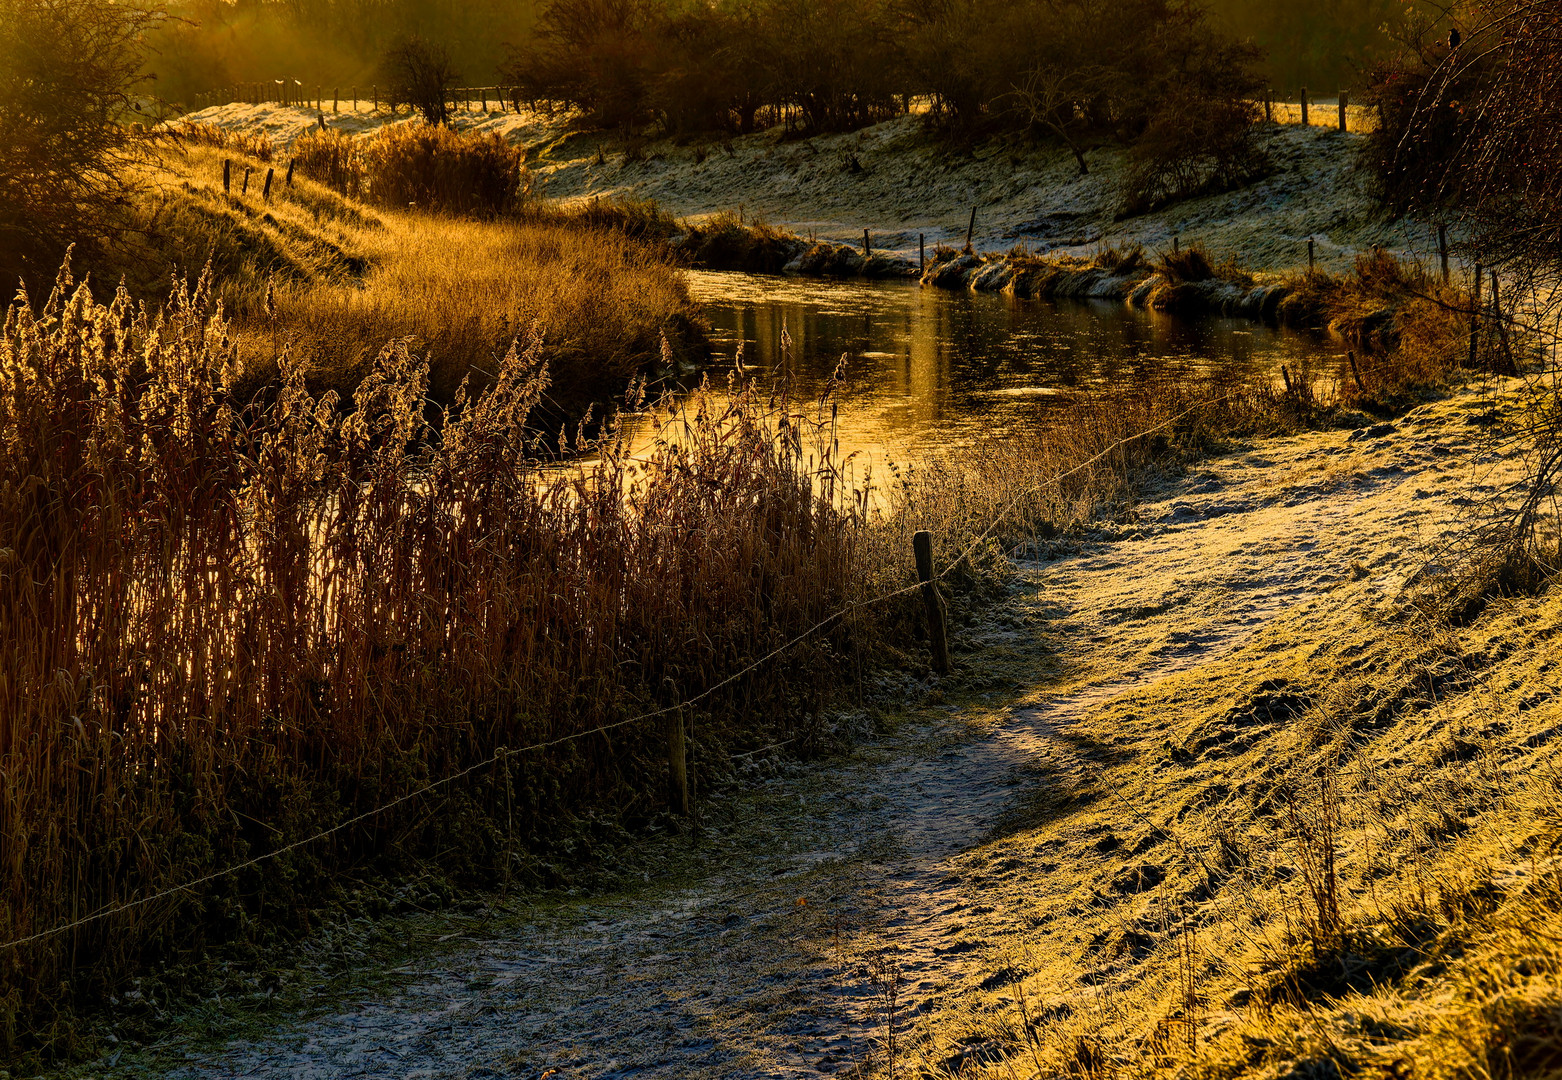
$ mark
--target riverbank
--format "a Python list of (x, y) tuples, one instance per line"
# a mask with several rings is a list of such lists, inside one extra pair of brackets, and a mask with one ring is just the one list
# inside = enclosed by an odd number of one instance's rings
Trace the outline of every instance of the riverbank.
[(221, 148), (196, 143), (160, 146), (137, 166), (125, 235), (98, 264), (77, 265), (100, 281), (124, 280), (135, 299), (161, 302), (171, 273), (197, 279), (207, 265), (236, 336), (243, 397), (274, 387), (284, 355), (316, 395), (331, 389), (348, 401), (388, 341), (402, 340), (429, 365), (430, 395), (441, 406), (453, 402), (464, 381), (479, 391), (493, 380), (512, 342), (537, 346), (534, 358), (548, 365), (549, 393), (535, 420), (553, 429), (620, 399), (633, 378), (669, 380), (697, 369), (708, 358), (708, 345), (681, 272), (660, 246), (609, 230), (583, 230), (548, 221), (482, 221), (368, 205), (300, 175), (288, 182), (285, 163), (254, 156), (255, 145)]
[[(610, 894), (475, 900), (467, 911), (406, 915), (364, 959), (328, 943), (222, 1001), (163, 1015), (156, 1047), (119, 1052), (76, 1075), (322, 1076), (357, 1070), (465, 1077), (484, 1070), (695, 1077), (834, 1075), (857, 1068), (982, 1076), (1076, 1068), (1107, 1076), (1151, 1066), (1213, 1074), (1413, 1067), (1418, 1075), (1450, 1075), (1505, 1046), (1542, 1046), (1561, 968), (1550, 938), (1516, 935), (1513, 920), (1558, 927), (1553, 775), (1562, 703), (1548, 660), (1562, 614), (1554, 595), (1498, 599), (1462, 627), (1427, 621), (1404, 593), (1481, 505), (1522, 474), (1522, 457), (1506, 430), (1523, 419), (1515, 384), (1464, 385), (1393, 421), (1264, 439), (1149, 483), (1133, 515), (1020, 550), (1007, 599), (956, 632), (956, 672), (945, 681), (911, 671), (886, 676), (879, 689), (913, 704), (839, 716), (860, 734), (855, 754), (803, 768), (774, 748), (754, 752), (706, 804), (698, 834), (652, 841)], [(1320, 937), (1311, 883), (1327, 881), (1339, 911)], [(1339, 856), (1320, 879), (1319, 843)]]
[[(593, 199), (651, 199), (672, 215), (697, 221), (727, 211), (809, 239), (860, 250), (866, 228), (871, 252), (916, 263), (920, 239), (930, 251), (940, 243), (963, 249), (968, 228), (975, 248), (986, 251), (1024, 243), (1045, 253), (1089, 256), (1101, 245), (1159, 250), (1200, 242), (1220, 260), (1234, 256), (1255, 272), (1289, 270), (1306, 265), (1309, 237), (1321, 269), (1346, 271), (1356, 256), (1378, 245), (1402, 257), (1429, 258), (1436, 251), (1433, 230), (1416, 222), (1383, 220), (1355, 164), (1362, 135), (1313, 126), (1261, 125), (1257, 138), (1272, 167), (1268, 176), (1239, 190), (1182, 201), (1151, 214), (1120, 218), (1124, 153), (1113, 144), (1089, 148), (1085, 176), (1068, 149), (1008, 138), (961, 144), (929, 132), (922, 117), (905, 116), (851, 133), (794, 139), (779, 129), (712, 141), (624, 141), (611, 133), (578, 130), (567, 116), (492, 111), (456, 113), (458, 129), (497, 133), (526, 147), (536, 194), (570, 205)], [(314, 111), (273, 105), (230, 104), (193, 112), (188, 119), (265, 135), (284, 146), (319, 121)], [(350, 131), (371, 131), (392, 118), (363, 111), (326, 115), (326, 124)]]

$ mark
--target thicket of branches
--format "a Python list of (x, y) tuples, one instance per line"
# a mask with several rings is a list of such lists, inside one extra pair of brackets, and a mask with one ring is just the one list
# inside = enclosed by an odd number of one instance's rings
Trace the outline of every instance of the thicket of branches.
[(396, 44), (386, 55), (383, 66), (389, 90), (388, 97), (393, 104), (406, 104), (418, 110), (428, 124), (441, 125), (448, 123), (450, 106), (447, 91), (459, 78), (447, 49), (439, 44), (414, 35)]
[(65, 245), (81, 237), (103, 237), (112, 231), (111, 211), (124, 194), (120, 170), (135, 146), (138, 131), (126, 123), (137, 114), (131, 94), (144, 79), (143, 33), (161, 17), (153, 10), (101, 0), (0, 0), (0, 274), (7, 289), (24, 273), (52, 275)]
[(1505, 587), (1554, 573), (1562, 561), (1556, 535), (1558, 482), (1562, 474), (1562, 411), (1555, 364), (1562, 310), (1558, 287), (1562, 272), (1562, 0), (1471, 0), (1441, 15), (1409, 23), (1400, 55), (1374, 72), (1373, 89), (1385, 122), (1369, 147), (1369, 161), (1384, 200), (1395, 212), (1420, 214), (1450, 224), (1469, 263), (1483, 266), (1505, 284), (1496, 296), (1488, 276), (1477, 342), (1507, 351), (1517, 339), (1534, 345), (1532, 372), (1539, 372), (1534, 405), (1521, 433), (1534, 439), (1531, 480), (1518, 504), (1502, 507), (1472, 546), (1484, 569)]
[(1191, 0), (747, 0), (689, 3), (655, 0), (556, 0), (545, 11), (536, 41), (516, 51), (501, 76), (534, 102), (582, 108), (605, 126), (654, 127), (674, 133), (707, 130), (750, 131), (759, 123), (781, 123), (806, 131), (846, 130), (906, 111), (914, 100), (928, 100), (935, 118), (962, 132), (1020, 130), (1064, 142), (1088, 171), (1088, 146), (1107, 140), (1138, 146), (1130, 202), (1134, 209), (1246, 179), (1263, 167), (1250, 136), (1258, 90), (1257, 51), (1216, 31), (1203, 7)]

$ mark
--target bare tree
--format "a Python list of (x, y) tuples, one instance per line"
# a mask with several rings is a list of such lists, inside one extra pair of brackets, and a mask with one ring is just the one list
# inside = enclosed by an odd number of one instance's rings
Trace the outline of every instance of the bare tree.
[(408, 104), (417, 109), (429, 124), (447, 125), (449, 121), (449, 103), (446, 90), (459, 79), (446, 48), (415, 35), (393, 48), (387, 55), (384, 61), (394, 101)]
[(0, 0), (0, 274), (51, 278), (68, 243), (100, 240), (114, 229), (113, 208), (127, 196), (122, 169), (145, 130), (133, 124), (144, 108), (131, 94), (146, 79), (143, 34), (165, 16), (158, 10), (109, 0)]
[(1562, 517), (1562, 371), (1557, 365), (1562, 341), (1562, 0), (1467, 0), (1412, 22), (1405, 30), (1402, 55), (1373, 74), (1373, 92), (1384, 122), (1368, 150), (1381, 193), (1390, 209), (1445, 222), (1470, 266), (1483, 271), (1471, 317), (1471, 359), (1492, 370), (1504, 370), (1514, 341), (1523, 342), (1531, 397), (1525, 418), (1502, 436), (1527, 439), (1529, 482), (1501, 493), (1469, 540), (1466, 560), (1480, 589), (1500, 591), (1532, 585), (1562, 570), (1556, 527)]

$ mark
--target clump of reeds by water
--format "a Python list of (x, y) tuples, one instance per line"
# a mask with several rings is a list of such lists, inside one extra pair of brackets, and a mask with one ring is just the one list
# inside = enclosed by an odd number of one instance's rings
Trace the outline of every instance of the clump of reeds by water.
[[(784, 408), (741, 388), (635, 462), (606, 444), (595, 463), (561, 475), (529, 465), (530, 415), (548, 386), (535, 344), (514, 346), (483, 396), (458, 395), (436, 438), (425, 422), (428, 367), (397, 341), (380, 353), (347, 412), (332, 392), (315, 398), (285, 356), (272, 404), (252, 409), (230, 392), (237, 354), (208, 280), (177, 288), (162, 314), (135, 307), (123, 291), (105, 306), (64, 274), (44, 306), (14, 305), (0, 334), (0, 672), (0, 941), (11, 941), (171, 887), (299, 839), (513, 747), (560, 739), (699, 693), (847, 603), (861, 504), (842, 495), (829, 453), (810, 459)], [(665, 766), (660, 723), (629, 726), (511, 758), (430, 800), (414, 800), (265, 865), (0, 953), (0, 1031), (41, 1033), (55, 1009), (106, 990), (147, 958), (197, 947), (215, 925), (234, 935), (255, 915), (283, 920), (340, 867), (378, 856), (394, 863), (433, 856), (482, 876), (524, 871), (523, 852), (547, 845), (549, 827), (572, 807), (654, 803)], [(698, 738), (716, 748), (743, 729), (785, 728), (829, 682), (828, 633), (709, 700)]]
[(356, 138), (337, 130), (309, 131), (296, 140), (290, 150), (302, 173), (346, 195), (386, 207), (407, 208), (464, 215), (495, 216), (519, 211), (530, 193), (530, 177), (525, 165), (525, 148), (512, 145), (496, 134), (460, 133), (442, 125), (398, 124), (386, 126), (367, 138)]

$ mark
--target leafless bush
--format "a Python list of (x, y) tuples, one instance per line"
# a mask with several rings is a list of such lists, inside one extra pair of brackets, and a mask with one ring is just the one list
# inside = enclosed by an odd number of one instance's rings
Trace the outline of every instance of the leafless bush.
[(1562, 459), (1562, 412), (1557, 409), (1556, 353), (1562, 297), (1557, 288), (1562, 269), (1562, 1), (1470, 0), (1406, 26), (1399, 55), (1374, 73), (1374, 93), (1385, 122), (1369, 146), (1368, 160), (1386, 204), (1397, 212), (1421, 214), (1447, 222), (1469, 264), (1497, 270), (1504, 286), (1495, 296), (1497, 277), (1485, 277), (1469, 295), (1467, 315), (1476, 320), (1471, 344), (1491, 371), (1528, 366), (1531, 401), (1525, 422), (1512, 435), (1530, 440), (1530, 481), (1514, 501), (1494, 501), (1483, 524), (1471, 536), (1461, 564), (1470, 572), (1457, 607), (1465, 610), (1485, 592), (1531, 587), (1555, 574), (1559, 561), (1555, 538)]
[(414, 35), (389, 51), (383, 65), (388, 78), (392, 102), (412, 105), (430, 125), (446, 125), (449, 119), (448, 88), (455, 84), (459, 76), (454, 69), (448, 52), (443, 46)]
[(49, 279), (65, 246), (80, 238), (104, 236), (115, 228), (113, 210), (127, 194), (123, 171), (141, 135), (129, 122), (140, 109), (131, 93), (144, 79), (143, 33), (159, 18), (152, 10), (103, 0), (0, 0), (0, 273), (14, 282), (19, 273), (41, 286)]

